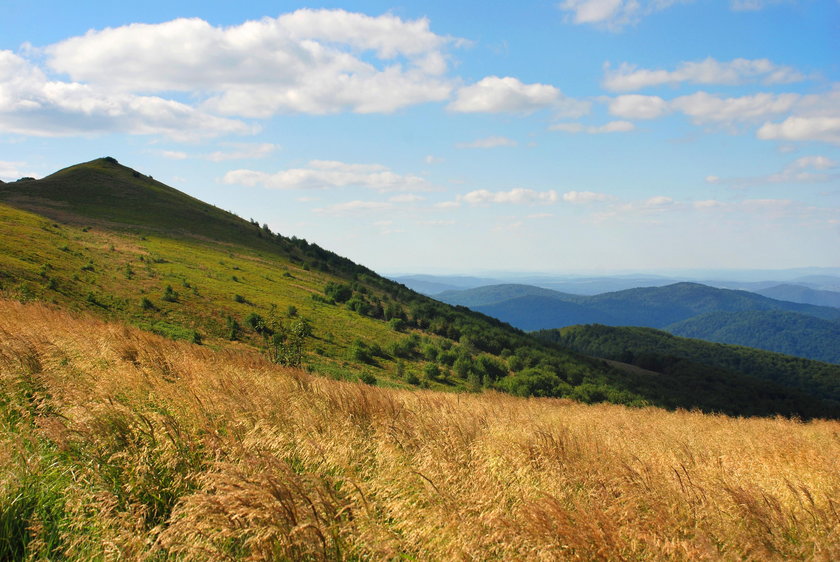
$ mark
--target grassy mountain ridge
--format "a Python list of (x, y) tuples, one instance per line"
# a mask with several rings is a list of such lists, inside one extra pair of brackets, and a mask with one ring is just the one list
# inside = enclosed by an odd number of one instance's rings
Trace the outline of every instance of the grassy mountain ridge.
[[(418, 294), (344, 258), (299, 239), (285, 237), (196, 200), (106, 158), (71, 167), (40, 180), (4, 186), (0, 193), (0, 229), (0, 291), (20, 300), (39, 300), (120, 320), (176, 338), (198, 341), (217, 348), (244, 346), (272, 350), (278, 337), (284, 353), (300, 343), (302, 364), (329, 376), (401, 386), (426, 386), (439, 389), (472, 390), (503, 385), (502, 381), (537, 365), (566, 383), (565, 392), (582, 400), (590, 399), (594, 387), (602, 398), (642, 404), (646, 398), (629, 390), (621, 373), (591, 359), (535, 341), (507, 325), (464, 308), (451, 307)], [(311, 332), (295, 340), (293, 332), (304, 320)]]

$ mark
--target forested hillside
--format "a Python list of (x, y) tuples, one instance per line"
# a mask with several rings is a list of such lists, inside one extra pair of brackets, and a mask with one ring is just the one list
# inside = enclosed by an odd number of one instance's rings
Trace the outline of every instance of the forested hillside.
[(714, 343), (674, 336), (669, 333), (648, 328), (589, 325), (542, 331), (535, 334), (540, 339), (568, 347), (585, 354), (628, 363), (645, 369), (677, 375), (695, 373), (699, 375), (721, 369), (731, 377), (748, 376), (756, 380), (798, 389), (802, 393), (823, 401), (835, 417), (840, 414), (840, 366), (739, 346)]

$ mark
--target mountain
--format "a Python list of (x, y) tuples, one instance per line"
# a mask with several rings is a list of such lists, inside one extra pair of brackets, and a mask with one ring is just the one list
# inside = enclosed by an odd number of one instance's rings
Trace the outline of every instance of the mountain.
[(392, 280), (420, 293), (432, 296), (447, 291), (455, 291), (498, 283), (498, 281), (493, 279), (464, 276), (408, 275), (396, 276), (388, 277)]
[[(821, 401), (833, 412), (840, 413), (840, 366), (746, 347), (716, 343), (675, 336), (670, 333), (649, 328), (588, 325), (536, 332), (536, 338), (564, 346), (588, 355), (625, 362), (642, 368), (691, 381), (697, 375), (702, 379), (690, 382), (697, 392), (709, 392), (719, 385), (714, 394), (734, 390), (738, 392), (747, 385), (741, 383), (733, 387), (732, 382), (744, 376), (758, 383), (753, 386), (759, 393), (753, 397), (753, 404), (760, 402), (772, 387), (767, 385), (782, 385), (795, 388), (802, 393)], [(772, 311), (767, 314), (790, 314)]]
[(443, 302), (469, 307), (486, 306), (524, 297), (535, 297), (553, 299), (566, 301), (575, 299), (576, 295), (530, 285), (520, 284), (494, 284), (463, 290), (450, 290), (434, 295), (434, 298)]
[(661, 328), (705, 313), (723, 311), (782, 310), (800, 313), (828, 320), (840, 320), (840, 310), (792, 302), (780, 301), (745, 291), (719, 289), (695, 283), (682, 282), (660, 287), (637, 288), (591, 296), (575, 295), (520, 285), (498, 285), (442, 294), (435, 297), (450, 304), (466, 306), (525, 330), (546, 329), (596, 322), (611, 325), (631, 325)]
[(828, 291), (815, 289), (801, 285), (787, 284), (783, 284), (754, 291), (754, 292), (773, 299), (830, 307), (840, 308), (840, 291)]
[[(490, 388), (522, 395), (556, 396), (591, 402), (606, 401), (721, 411), (716, 403), (705, 403), (665, 380), (651, 387), (648, 377), (534, 339), (494, 318), (428, 298), (305, 240), (274, 234), (270, 229), (204, 203), (108, 157), (69, 167), (43, 179), (0, 185), (0, 295), (20, 301), (38, 301), (132, 325), (172, 338), (190, 341), (209, 349), (243, 349), (259, 352), (284, 365), (299, 365), (328, 377), (400, 387), (463, 391)], [(763, 412), (810, 416), (808, 408), (793, 411), (781, 401)]]
[(735, 344), (833, 363), (840, 363), (840, 322), (832, 322), (797, 313), (778, 310), (767, 310), (763, 311), (715, 312), (700, 315), (668, 326), (667, 330), (676, 335), (715, 342)]

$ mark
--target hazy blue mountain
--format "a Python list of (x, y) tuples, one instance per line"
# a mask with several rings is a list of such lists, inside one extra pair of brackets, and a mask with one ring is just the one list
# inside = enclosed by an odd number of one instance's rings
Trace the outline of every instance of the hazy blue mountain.
[(840, 321), (829, 321), (798, 313), (780, 310), (762, 310), (764, 311), (713, 312), (697, 316), (666, 327), (668, 331), (676, 335), (716, 342), (740, 345), (833, 363), (840, 363)]
[(469, 307), (474, 310), (503, 321), (523, 330), (530, 331), (544, 329), (551, 327), (561, 327), (570, 325), (595, 323), (611, 325), (621, 325), (623, 321), (607, 312), (587, 305), (544, 296), (523, 296), (492, 304)]
[(840, 292), (834, 291), (817, 290), (806, 286), (789, 284), (783, 284), (756, 291), (755, 292), (764, 296), (775, 299), (815, 305), (840, 308)]
[(501, 281), (494, 279), (465, 276), (447, 276), (425, 275), (405, 275), (403, 276), (389, 276), (390, 279), (420, 293), (428, 295), (435, 295), (447, 291), (454, 291), (495, 284)]
[(609, 325), (638, 326), (662, 328), (701, 314), (724, 311), (729, 312), (764, 310), (782, 310), (804, 314), (827, 320), (840, 320), (840, 310), (799, 303), (780, 301), (749, 292), (714, 288), (694, 283), (678, 283), (667, 286), (639, 288), (590, 296), (575, 295), (520, 285), (499, 285), (444, 293), (435, 297), (449, 304), (466, 306), (526, 330), (547, 329), (595, 322)]
[(560, 300), (574, 300), (578, 295), (564, 293), (531, 285), (519, 284), (500, 284), (479, 287), (463, 290), (450, 290), (434, 295), (436, 299), (446, 303), (470, 307), (483, 306), (500, 303), (510, 300), (525, 297), (539, 297)]

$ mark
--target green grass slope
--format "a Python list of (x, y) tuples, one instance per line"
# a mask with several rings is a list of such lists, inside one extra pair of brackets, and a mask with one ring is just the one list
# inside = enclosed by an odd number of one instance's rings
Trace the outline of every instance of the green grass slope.
[[(603, 397), (628, 403), (644, 403), (645, 398), (623, 387), (622, 374), (584, 357), (537, 342), (509, 326), (465, 309), (448, 306), (423, 296), (304, 240), (283, 237), (161, 184), (108, 158), (65, 169), (44, 179), (3, 185), (0, 195), (0, 243), (0, 292), (20, 300), (38, 300), (127, 322), (178, 339), (194, 341), (217, 348), (245, 346), (272, 351), (284, 362), (283, 354), (302, 346), (301, 363), (311, 370), (334, 377), (391, 385), (474, 391), (487, 387), (507, 388), (503, 379), (515, 378), (520, 370), (540, 365), (566, 384), (563, 391), (585, 401), (596, 387)], [(585, 393), (574, 389), (586, 383)]]
[[(830, 417), (840, 417), (840, 366), (746, 347), (709, 342), (675, 336), (669, 333), (649, 328), (629, 327), (612, 327), (600, 325), (586, 325), (536, 332), (538, 338), (593, 356), (620, 361), (653, 371), (690, 378), (701, 372), (704, 378), (714, 371), (731, 381), (745, 377), (760, 382), (752, 399), (756, 404), (765, 400), (772, 400), (781, 387), (791, 388), (820, 402)], [(739, 392), (743, 386), (735, 385), (731, 391)]]

